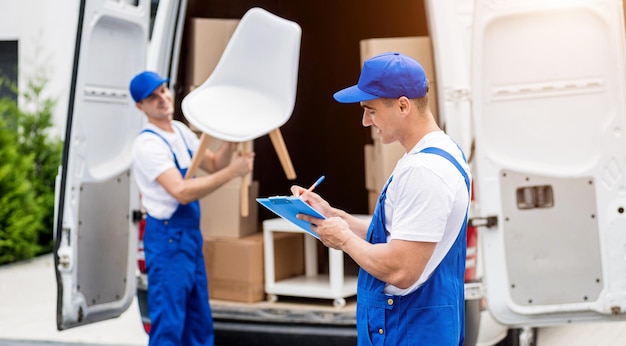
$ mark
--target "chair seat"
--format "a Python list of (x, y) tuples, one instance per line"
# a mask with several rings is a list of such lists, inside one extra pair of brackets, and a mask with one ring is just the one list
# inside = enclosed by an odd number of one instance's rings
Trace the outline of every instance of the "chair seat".
[(182, 101), (182, 110), (187, 120), (204, 133), (218, 139), (235, 142), (250, 141), (267, 134), (281, 126), (289, 120), (295, 104), (301, 33), (301, 27), (296, 23), (277, 16), (259, 7), (248, 10), (240, 21), (214, 70), (205, 82), (189, 93)]
[(264, 93), (245, 87), (226, 85), (216, 85), (194, 90), (189, 96), (185, 98), (181, 106), (184, 114), (193, 114), (197, 116), (188, 118), (189, 122), (203, 132), (213, 137), (234, 142), (242, 142), (255, 139), (283, 125), (288, 119), (293, 106), (284, 102), (280, 102)]
[[(269, 134), (287, 176), (291, 179), (295, 179), (295, 174), (279, 128), (290, 118), (295, 103), (301, 32), (300, 26), (296, 23), (277, 16), (261, 8), (251, 8), (242, 18), (214, 70), (204, 83), (183, 98), (181, 106), (186, 119), (202, 132), (200, 147), (204, 148), (208, 142), (208, 136), (227, 141), (243, 143), (242, 151), (247, 152), (247, 143), (263, 135)], [(242, 178), (241, 201), (242, 216), (248, 216), (248, 187), (251, 173)], [(197, 167), (201, 156), (195, 154), (190, 168)]]

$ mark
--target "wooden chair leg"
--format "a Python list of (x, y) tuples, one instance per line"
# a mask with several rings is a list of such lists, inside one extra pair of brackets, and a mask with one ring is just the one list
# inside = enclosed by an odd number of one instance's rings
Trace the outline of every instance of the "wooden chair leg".
[(210, 137), (202, 132), (198, 149), (194, 154), (190, 165), (185, 175), (184, 179), (189, 179), (193, 177), (203, 157), (205, 152), (209, 145), (210, 141)]
[(284, 170), (287, 178), (290, 180), (294, 180), (296, 178), (296, 174), (294, 169), (281, 132), (279, 128), (277, 128), (269, 133), (270, 138)]
[[(250, 173), (242, 177), (241, 185), (240, 198), (240, 202), (241, 216), (246, 218), (249, 214), (249, 189), (251, 177)], [(244, 154), (249, 152), (250, 150), (251, 141), (247, 141), (242, 143), (242, 153)]]

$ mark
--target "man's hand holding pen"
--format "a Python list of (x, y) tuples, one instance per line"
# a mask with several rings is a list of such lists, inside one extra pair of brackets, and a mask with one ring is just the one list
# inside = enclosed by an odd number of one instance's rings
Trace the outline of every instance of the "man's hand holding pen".
[(292, 195), (301, 197), (303, 200), (325, 216), (329, 217), (333, 215), (333, 208), (320, 196), (312, 191), (325, 179), (325, 176), (321, 176), (316, 182), (307, 189), (300, 186), (294, 185), (291, 188)]
[(345, 238), (343, 232), (351, 232), (347, 223), (341, 218), (336, 216), (335, 209), (331, 207), (327, 201), (313, 191), (326, 177), (321, 176), (316, 182), (307, 189), (299, 186), (292, 186), (291, 191), (294, 196), (299, 196), (307, 203), (324, 215), (328, 219), (321, 219), (308, 215), (298, 213), (297, 218), (307, 221), (311, 223), (311, 229), (319, 235), (321, 241), (325, 246), (336, 249), (341, 249)]

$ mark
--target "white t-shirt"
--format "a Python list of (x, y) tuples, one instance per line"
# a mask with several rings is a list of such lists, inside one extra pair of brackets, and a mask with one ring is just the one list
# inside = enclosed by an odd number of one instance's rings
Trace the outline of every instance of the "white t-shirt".
[(464, 169), (471, 180), (471, 175), (459, 148), (443, 131), (428, 133), (406, 154), (399, 160), (392, 174), (393, 178), (387, 189), (385, 204), (385, 216), (388, 242), (394, 239), (411, 241), (436, 242), (436, 247), (420, 278), (406, 290), (392, 285), (386, 285), (385, 294), (405, 295), (414, 291), (427, 280), (451, 247), (458, 235), (466, 216), (469, 196), (465, 181), (455, 165), (439, 155), (427, 153), (415, 154), (426, 147), (436, 147), (444, 150), (454, 157)]
[(194, 153), (199, 145), (199, 138), (187, 126), (178, 121), (173, 121), (174, 133), (167, 132), (150, 123), (146, 124), (145, 129), (149, 129), (159, 134), (166, 139), (170, 146), (165, 143), (162, 138), (150, 132), (142, 132), (135, 139), (132, 147), (133, 173), (142, 197), (142, 203), (149, 215), (158, 219), (169, 219), (178, 207), (179, 202), (173, 197), (156, 181), (157, 177), (172, 167), (176, 167), (172, 150), (175, 154), (180, 168), (188, 168), (191, 162), (191, 157), (187, 149), (186, 144)]

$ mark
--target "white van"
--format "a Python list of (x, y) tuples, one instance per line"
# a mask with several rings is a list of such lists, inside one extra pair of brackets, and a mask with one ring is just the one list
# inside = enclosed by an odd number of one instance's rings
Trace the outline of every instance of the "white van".
[[(621, 0), (431, 0), (394, 3), (347, 0), (322, 6), (317, 0), (296, 2), (264, 1), (267, 10), (300, 23), (304, 31), (296, 112), (283, 132), (289, 145), (290, 132), (306, 141), (323, 133), (328, 142), (341, 143), (338, 148), (318, 142), (321, 152), (340, 155), (365, 142), (358, 128), (360, 109), (336, 105), (329, 95), (358, 77), (358, 38), (425, 31), (432, 39), (436, 76), (437, 108), (441, 124), (469, 155), (474, 177), (474, 200), (470, 224), (478, 229), (478, 276), (465, 292), (473, 305), (468, 308), (467, 344), (493, 345), (509, 333), (509, 344), (533, 344), (533, 327), (597, 320), (624, 320), (626, 308), (626, 133), (626, 85), (624, 21)], [(145, 287), (137, 268), (138, 229), (142, 216), (139, 197), (131, 172), (130, 145), (145, 121), (134, 105), (127, 89), (130, 77), (148, 68), (170, 78), (170, 88), (180, 97), (185, 77), (181, 70), (185, 23), (189, 18), (217, 14), (236, 18), (256, 3), (179, 0), (81, 0), (63, 160), (57, 183), (57, 219), (55, 227), (55, 259), (58, 287), (57, 326), (61, 330), (119, 316), (134, 300), (138, 280)], [(355, 344), (354, 305), (318, 310), (305, 303), (225, 304), (213, 302), (217, 342), (221, 344), (312, 344)], [(328, 188), (343, 187), (347, 196), (366, 196), (355, 173), (363, 163), (334, 158), (316, 160), (326, 172)], [(254, 168), (261, 187), (290, 186), (280, 179), (281, 165), (272, 163), (272, 147), (254, 144), (258, 163), (265, 169)], [(309, 152), (294, 141), (290, 147), (295, 163)], [(480, 314), (477, 308), (484, 294), (487, 310)], [(318, 30), (321, 34), (312, 38), (308, 33)]]

